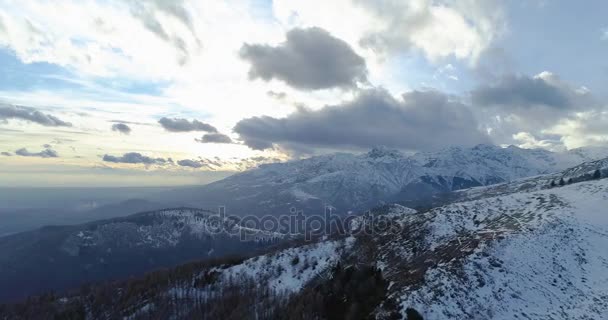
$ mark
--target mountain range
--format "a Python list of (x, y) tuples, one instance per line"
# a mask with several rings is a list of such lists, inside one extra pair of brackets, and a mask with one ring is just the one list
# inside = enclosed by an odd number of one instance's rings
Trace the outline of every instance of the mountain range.
[(40, 297), (16, 306), (5, 306), (0, 311), (10, 315), (46, 314), (55, 316), (81, 314), (90, 319), (111, 318), (144, 319), (152, 317), (180, 319), (198, 318), (331, 319), (356, 318), (397, 319), (602, 319), (608, 312), (608, 217), (604, 209), (608, 204), (608, 158), (580, 164), (565, 170), (484, 187), (476, 187), (453, 192), (442, 205), (419, 211), (396, 204), (384, 205), (354, 219), (349, 233), (328, 235), (309, 243), (274, 249), (254, 257), (195, 264), (149, 275), (145, 278), (96, 286), (66, 295)]
[(385, 203), (397, 202), (410, 206), (424, 205), (434, 195), (471, 187), (489, 185), (541, 174), (557, 172), (584, 162), (600, 159), (608, 156), (608, 148), (582, 148), (560, 153), (551, 152), (543, 149), (524, 149), (513, 146), (503, 147), (488, 145), (479, 145), (472, 148), (453, 147), (438, 151), (406, 155), (396, 150), (379, 147), (360, 155), (344, 153), (317, 156), (302, 160), (262, 165), (258, 168), (233, 175), (220, 181), (199, 187), (181, 188), (159, 194), (153, 200), (168, 203), (182, 203), (190, 206), (211, 209), (224, 205), (231, 215), (273, 215), (288, 214), (290, 207), (297, 207), (310, 214), (323, 213), (323, 206), (331, 206), (340, 213), (363, 211)]
[[(449, 148), (438, 152), (407, 155), (385, 148), (376, 148), (365, 154), (331, 154), (297, 161), (264, 165), (208, 185), (167, 190), (144, 201), (145, 205), (167, 203), (181, 203), (190, 207), (153, 210), (128, 216), (74, 225), (45, 227), (0, 238), (0, 301), (10, 301), (51, 290), (66, 290), (90, 282), (136, 277), (159, 268), (170, 268), (189, 261), (241, 256), (261, 255), (232, 266), (222, 266), (221, 270), (242, 270), (246, 275), (228, 273), (228, 283), (211, 281), (214, 286), (240, 289), (238, 277), (268, 286), (267, 298), (277, 289), (284, 304), (295, 294), (314, 294), (300, 291), (315, 282), (322, 287), (328, 278), (340, 278), (344, 270), (335, 270), (337, 262), (368, 268), (352, 271), (360, 275), (380, 274), (390, 287), (375, 283), (383, 294), (375, 308), (380, 308), (383, 303), (415, 307), (427, 314), (466, 317), (476, 305), (457, 310), (428, 309), (437, 298), (425, 291), (417, 298), (411, 298), (412, 289), (425, 286), (430, 272), (437, 272), (444, 263), (464, 261), (507, 236), (524, 234), (531, 242), (538, 234), (527, 232), (563, 222), (563, 213), (573, 206), (582, 206), (577, 199), (591, 199), (601, 193), (605, 180), (596, 180), (596, 170), (601, 178), (608, 175), (608, 160), (599, 158), (608, 156), (608, 150), (587, 148), (558, 153), (509, 147), (479, 145), (472, 148)], [(372, 214), (390, 218), (389, 225), (399, 226), (402, 233), (375, 233), (370, 237), (328, 234), (325, 241), (298, 247), (292, 238), (283, 234), (244, 227), (235, 217), (288, 214), (293, 206), (310, 214), (322, 211), (327, 204), (346, 217), (372, 209)], [(198, 275), (186, 273), (186, 282), (175, 288), (172, 294), (183, 295), (181, 290), (196, 291), (197, 297), (208, 295), (210, 289), (195, 290), (187, 284), (200, 281)], [(362, 226), (374, 226), (363, 215), (355, 220)], [(568, 220), (567, 228), (581, 230), (580, 222)], [(231, 233), (210, 232), (218, 223)], [(229, 216), (218, 216), (216, 209), (224, 205)], [(154, 296), (156, 308), (163, 303), (163, 297)], [(600, 208), (606, 197), (600, 197), (594, 208)], [(388, 312), (406, 312), (393, 305)], [(247, 288), (257, 294), (257, 285)], [(574, 186), (593, 185), (585, 190)], [(138, 309), (138, 305), (130, 305), (130, 310)], [(579, 214), (571, 210), (569, 216)], [(417, 207), (418, 211), (403, 206)]]

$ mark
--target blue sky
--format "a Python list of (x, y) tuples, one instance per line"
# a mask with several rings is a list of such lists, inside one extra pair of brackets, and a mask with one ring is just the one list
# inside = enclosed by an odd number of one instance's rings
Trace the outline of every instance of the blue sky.
[[(312, 137), (310, 130), (332, 133), (329, 115), (344, 111), (354, 126), (364, 126), (366, 112), (379, 108), (393, 108), (404, 120), (396, 134), (419, 132), (420, 136), (454, 134), (451, 130), (467, 130), (449, 141), (429, 141), (427, 149), (408, 139), (387, 145), (407, 152), (428, 151), (452, 145), (469, 145), (479, 142), (558, 150), (606, 144), (608, 133), (601, 129), (608, 118), (605, 107), (608, 66), (608, 26), (604, 14), (608, 8), (604, 1), (478, 1), (382, 0), (238, 1), (160, 0), (126, 1), (25, 0), (0, 3), (0, 124), (1, 180), (22, 185), (61, 184), (57, 178), (47, 179), (21, 173), (35, 170), (70, 174), (69, 185), (89, 184), (93, 175), (110, 185), (120, 183), (119, 175), (104, 175), (99, 168), (134, 174), (128, 185), (189, 184), (217, 180), (219, 171), (228, 174), (266, 163), (336, 151), (360, 152), (377, 144), (385, 144), (392, 131), (375, 130), (360, 140)], [(173, 131), (158, 122), (162, 118), (187, 121), (188, 129)], [(458, 124), (431, 119), (430, 109), (454, 114)], [(132, 162), (104, 162), (105, 155)], [(46, 149), (54, 151), (58, 157), (43, 157)], [(214, 128), (204, 132), (197, 123), (204, 123)], [(136, 161), (124, 154), (140, 154)], [(115, 128), (119, 122), (129, 131)], [(358, 109), (362, 118), (353, 116)]]

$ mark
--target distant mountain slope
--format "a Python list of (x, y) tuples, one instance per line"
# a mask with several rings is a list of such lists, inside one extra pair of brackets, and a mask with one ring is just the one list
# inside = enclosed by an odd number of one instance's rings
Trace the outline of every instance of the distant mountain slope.
[(32, 230), (49, 225), (57, 225), (80, 224), (87, 222), (98, 220), (130, 215), (136, 212), (141, 212), (164, 208), (169, 206), (154, 202), (140, 199), (132, 199), (116, 203), (101, 205), (92, 209), (76, 210), (72, 208), (43, 208), (21, 209), (8, 209), (0, 210), (0, 218), (3, 222), (0, 225), (0, 237), (10, 234)]
[[(183, 208), (163, 210), (141, 213), (122, 218), (117, 218), (70, 226), (53, 226), (0, 238), (0, 301), (19, 298), (46, 290), (58, 290), (74, 287), (86, 282), (121, 278), (138, 275), (157, 268), (174, 266), (192, 260), (219, 257), (234, 254), (238, 255), (251, 252), (269, 245), (283, 237), (282, 235), (261, 232), (251, 229), (241, 233), (235, 222), (228, 219), (221, 221), (215, 213), (203, 210)], [(222, 224), (229, 233), (215, 233), (218, 223)]]
[[(379, 319), (398, 319), (420, 313), (426, 320), (456, 319), (603, 319), (608, 312), (608, 216), (604, 210), (608, 205), (608, 159), (577, 166), (557, 174), (532, 178), (527, 181), (532, 187), (521, 188), (521, 181), (503, 185), (488, 197), (473, 191), (474, 199), (459, 201), (421, 212), (397, 205), (388, 205), (375, 209), (372, 215), (358, 217), (353, 225), (354, 234), (341, 237), (331, 237), (316, 243), (285, 249), (244, 260), (209, 266), (194, 267), (187, 272), (170, 272), (159, 279), (173, 278), (173, 281), (152, 281), (115, 285), (50, 301), (42, 299), (11, 310), (48, 310), (52, 314), (82, 310), (101, 310), (97, 315), (143, 319), (156, 316), (179, 319), (198, 318), (295, 319), (325, 318), (335, 312)], [(563, 186), (547, 186), (547, 182), (562, 176), (583, 177)], [(96, 299), (101, 292), (114, 292), (116, 296), (103, 303)], [(134, 288), (127, 295), (122, 288)], [(600, 176), (588, 175), (599, 170)]]
[(487, 145), (480, 145), (473, 148), (451, 148), (431, 153), (421, 153), (411, 156), (406, 156), (397, 151), (384, 148), (376, 148), (363, 155), (343, 154), (333, 154), (284, 163), (269, 164), (241, 173), (202, 187), (182, 188), (164, 193), (154, 200), (170, 203), (184, 203), (192, 206), (209, 208), (224, 204), (231, 215), (252, 214), (286, 214), (291, 206), (297, 206), (309, 213), (321, 213), (324, 205), (332, 205), (340, 212), (365, 210), (383, 203), (417, 201), (435, 194), (473, 187), (512, 181), (520, 178), (560, 171), (583, 162), (608, 156), (608, 149), (578, 149), (562, 153), (554, 153), (539, 149), (532, 150), (513, 147), (504, 148)]

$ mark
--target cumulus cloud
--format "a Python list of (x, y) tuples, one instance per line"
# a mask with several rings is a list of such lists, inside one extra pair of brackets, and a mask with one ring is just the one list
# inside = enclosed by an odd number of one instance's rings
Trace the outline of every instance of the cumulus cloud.
[[(522, 131), (535, 136), (541, 136), (556, 125), (574, 117), (578, 114), (596, 110), (602, 107), (589, 90), (584, 87), (577, 87), (562, 80), (555, 74), (546, 71), (534, 76), (516, 75), (505, 75), (489, 85), (483, 85), (471, 91), (471, 100), (476, 110), (479, 121), (483, 123), (496, 141), (511, 143), (520, 143), (512, 138)], [(551, 141), (553, 145), (557, 141)], [(540, 138), (541, 143), (544, 139)]]
[(174, 161), (170, 158), (166, 159), (162, 158), (154, 158), (146, 156), (136, 152), (131, 152), (123, 154), (122, 156), (115, 156), (107, 154), (103, 156), (103, 161), (107, 162), (118, 163), (136, 164), (155, 165), (171, 164)]
[(62, 126), (69, 127), (73, 124), (64, 121), (52, 115), (45, 114), (35, 109), (30, 107), (20, 106), (5, 104), (0, 104), (0, 120), (17, 119), (33, 122), (45, 126)]
[(158, 121), (165, 130), (172, 132), (180, 132), (203, 131), (213, 133), (217, 133), (217, 129), (210, 124), (204, 123), (195, 119), (191, 121), (186, 119), (174, 118), (169, 118), (163, 117)]
[(206, 134), (200, 139), (194, 139), (197, 141), (201, 143), (212, 143), (229, 144), (233, 143), (232, 139), (228, 136), (224, 134), (218, 133), (209, 133), (211, 134)]
[(112, 131), (118, 132), (122, 134), (126, 134), (126, 135), (130, 134), (131, 130), (131, 129), (127, 124), (123, 123), (116, 123), (112, 125)]
[(488, 136), (478, 130), (478, 124), (467, 106), (442, 93), (435, 91), (414, 91), (403, 94), (402, 99), (397, 99), (384, 90), (374, 89), (360, 92), (354, 100), (338, 105), (325, 107), (316, 111), (300, 108), (294, 113), (284, 118), (275, 118), (267, 116), (255, 117), (242, 120), (236, 124), (234, 130), (249, 148), (261, 150), (270, 148), (274, 144), (290, 149), (313, 147), (338, 148), (343, 147), (368, 148), (378, 145), (414, 150), (432, 149), (452, 145), (470, 145), (488, 142)]
[(299, 89), (312, 90), (340, 87), (344, 88), (355, 87), (358, 82), (367, 82), (367, 67), (364, 59), (360, 56), (344, 41), (333, 36), (325, 30), (315, 27), (303, 29), (296, 28), (287, 32), (285, 42), (276, 46), (257, 44), (244, 44), (240, 51), (240, 56), (251, 63), (251, 67), (249, 71), (249, 78), (254, 79), (260, 78), (266, 81), (273, 79), (282, 80), (291, 86)]
[(39, 152), (31, 152), (26, 149), (26, 148), (22, 148), (15, 151), (15, 154), (20, 156), (29, 157), (51, 158), (55, 158), (58, 157), (58, 153), (55, 150), (48, 148)]
[(207, 165), (203, 163), (199, 160), (195, 160), (186, 159), (182, 160), (176, 161), (179, 166), (195, 168), (200, 168)]
[(472, 93), (472, 97), (473, 103), (482, 106), (498, 106), (508, 108), (518, 108), (529, 109), (538, 106), (544, 106), (556, 109), (565, 109), (573, 107), (576, 98), (584, 94), (583, 92), (579, 93), (565, 85), (555, 75), (545, 72), (533, 77), (517, 75), (505, 75), (498, 83), (491, 85), (485, 85), (475, 89)]

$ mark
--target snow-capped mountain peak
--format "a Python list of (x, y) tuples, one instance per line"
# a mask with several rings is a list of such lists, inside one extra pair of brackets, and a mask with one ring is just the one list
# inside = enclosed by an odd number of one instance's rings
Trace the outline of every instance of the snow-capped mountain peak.
[(403, 202), (420, 201), (436, 194), (477, 186), (482, 186), (512, 181), (526, 177), (556, 172), (600, 156), (608, 156), (599, 151), (587, 152), (583, 149), (564, 153), (556, 153), (540, 149), (523, 149), (512, 146), (504, 148), (491, 145), (479, 145), (471, 148), (453, 147), (434, 152), (425, 152), (409, 155), (383, 147), (377, 147), (366, 153), (357, 155), (345, 153), (323, 155), (301, 160), (267, 165), (235, 175), (218, 182), (192, 190), (188, 193), (174, 194), (178, 199), (183, 194), (194, 195), (183, 200), (196, 207), (211, 207), (222, 205), (229, 207), (231, 213), (239, 215), (243, 211), (258, 214), (268, 214), (285, 213), (291, 206), (299, 206), (309, 210), (322, 210), (323, 205), (331, 205), (341, 212), (364, 210), (386, 202)]

